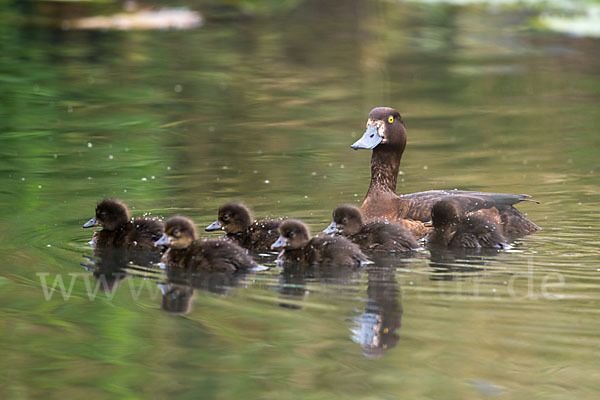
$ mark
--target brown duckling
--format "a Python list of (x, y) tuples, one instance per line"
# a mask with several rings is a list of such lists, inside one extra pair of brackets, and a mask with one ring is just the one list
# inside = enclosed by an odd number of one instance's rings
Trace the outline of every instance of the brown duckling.
[(403, 195), (396, 195), (396, 184), (401, 158), (406, 146), (407, 133), (400, 114), (394, 109), (386, 107), (378, 107), (371, 110), (367, 123), (367, 129), (363, 136), (350, 147), (354, 149), (372, 149), (370, 186), (361, 208), (365, 219), (383, 218), (393, 220), (414, 221), (410, 229), (420, 239), (428, 230), (423, 223), (430, 220), (432, 207), (439, 200), (450, 198), (455, 202), (462, 214), (475, 211), (489, 219), (494, 219), (502, 228), (504, 234), (508, 236), (520, 236), (536, 232), (541, 229), (512, 206), (522, 201), (528, 201), (529, 195), (476, 192), (457, 190), (434, 190)]
[(163, 223), (157, 219), (142, 217), (136, 217), (131, 219), (127, 206), (122, 202), (116, 199), (105, 199), (97, 205), (95, 212), (95, 216), (83, 225), (83, 229), (98, 226), (102, 226), (101, 230), (94, 232), (92, 239), (92, 243), (95, 247), (102, 248), (114, 247), (115, 248), (126, 248), (129, 250), (155, 250), (154, 242), (160, 238), (163, 233)]
[(406, 252), (419, 247), (419, 246), (411, 232), (399, 225), (391, 223), (379, 221), (364, 224), (360, 210), (356, 207), (352, 205), (346, 204), (337, 207), (333, 212), (333, 221), (323, 232), (327, 234), (335, 233), (346, 237), (359, 246), (364, 251)]
[(502, 234), (500, 227), (493, 222), (479, 215), (475, 215), (461, 216), (455, 203), (448, 200), (436, 202), (432, 210), (432, 221), (434, 229), (427, 237), (428, 244), (435, 246), (457, 248), (504, 248), (506, 244), (506, 240)]
[(279, 228), (280, 235), (277, 241), (270, 248), (274, 250), (282, 250), (278, 259), (285, 263), (319, 264), (326, 265), (348, 267), (355, 267), (360, 266), (362, 262), (368, 261), (367, 257), (363, 254), (358, 246), (344, 237), (320, 236), (311, 237), (308, 227), (299, 220), (290, 219), (282, 223)]
[(237, 202), (227, 202), (219, 208), (217, 220), (205, 228), (206, 231), (225, 230), (227, 238), (235, 241), (242, 247), (255, 252), (265, 252), (270, 250), (270, 246), (279, 236), (279, 227), (282, 221), (269, 219), (265, 220), (253, 220), (251, 212), (244, 204)]
[(198, 240), (195, 225), (190, 219), (180, 216), (176, 216), (169, 219), (165, 225), (165, 232), (161, 238), (155, 242), (155, 245), (166, 245), (170, 249), (163, 255), (163, 260), (168, 268), (187, 268), (201, 271), (222, 272), (232, 272), (249, 269), (257, 266), (253, 259), (248, 255), (244, 249), (232, 241), (220, 238), (202, 240)]

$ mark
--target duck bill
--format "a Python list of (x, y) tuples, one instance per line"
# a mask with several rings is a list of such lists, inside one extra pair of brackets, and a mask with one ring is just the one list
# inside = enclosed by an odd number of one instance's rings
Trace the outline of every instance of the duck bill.
[(372, 125), (367, 127), (367, 129), (361, 138), (353, 144), (352, 143), (351, 148), (355, 150), (362, 149), (373, 149), (383, 141), (383, 137), (379, 135), (377, 125)]
[(167, 234), (163, 234), (160, 239), (158, 239), (155, 243), (154, 241), (154, 246), (164, 245), (168, 245), (170, 242), (170, 240)]
[(222, 229), (222, 227), (219, 222), (218, 220), (217, 220), (205, 228), (205, 231), (210, 232), (210, 231), (214, 231)]
[(97, 221), (96, 217), (93, 217), (93, 218), (86, 222), (83, 226), (83, 228), (88, 228), (92, 227), (97, 226), (99, 225)]
[(339, 229), (337, 225), (333, 220), (330, 225), (324, 230), (322, 232), (326, 234), (334, 234), (339, 232)]
[(282, 236), (280, 236), (276, 242), (271, 245), (271, 250), (278, 250), (286, 247), (287, 245), (287, 240)]

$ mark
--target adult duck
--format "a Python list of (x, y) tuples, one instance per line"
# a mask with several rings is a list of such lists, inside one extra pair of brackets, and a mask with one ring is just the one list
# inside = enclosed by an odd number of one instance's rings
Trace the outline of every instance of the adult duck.
[(418, 237), (423, 237), (429, 229), (423, 224), (431, 220), (431, 209), (436, 202), (451, 198), (460, 214), (477, 213), (500, 225), (506, 237), (517, 237), (533, 233), (541, 229), (517, 210), (514, 205), (522, 201), (529, 201), (529, 195), (479, 192), (456, 190), (434, 190), (402, 195), (396, 195), (397, 179), (401, 158), (406, 146), (407, 133), (400, 114), (395, 109), (386, 107), (377, 107), (370, 112), (366, 130), (362, 137), (350, 147), (355, 150), (362, 149), (372, 149), (370, 185), (361, 209), (366, 220), (381, 218), (389, 220), (398, 220)]

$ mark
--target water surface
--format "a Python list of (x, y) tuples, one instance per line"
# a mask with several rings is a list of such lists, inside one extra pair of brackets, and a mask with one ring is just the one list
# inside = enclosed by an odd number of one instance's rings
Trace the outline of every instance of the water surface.
[[(2, 53), (0, 60), (0, 257), (5, 261), (0, 278), (0, 325), (3, 331), (0, 393), (2, 398), (333, 398), (411, 398), (590, 399), (598, 397), (600, 328), (598, 315), (600, 182), (598, 175), (600, 71), (598, 39), (578, 38), (527, 29), (532, 9), (387, 2), (298, 2), (248, 16), (227, 8), (191, 3), (207, 19), (203, 28), (181, 31), (84, 31), (59, 29), (65, 11), (1, 6), (11, 22), (1, 27)], [(368, 186), (370, 153), (348, 148), (362, 132), (370, 109), (384, 104), (400, 110), (409, 134), (398, 187), (399, 193), (448, 188), (530, 194), (542, 203), (518, 205), (543, 230), (496, 254), (430, 254), (426, 249), (408, 257), (385, 257), (358, 270), (282, 270), (269, 255), (258, 259), (267, 269), (229, 279), (199, 280), (190, 289), (188, 277), (168, 277), (163, 269), (130, 267), (117, 277), (106, 271), (112, 290), (94, 292), (99, 266), (88, 242), (92, 232), (80, 228), (103, 197), (119, 197), (137, 214), (148, 213), (164, 218), (185, 213), (202, 228), (215, 220), (218, 206), (228, 199), (244, 200), (258, 216), (296, 217), (305, 220), (316, 233), (328, 225), (333, 207), (343, 202), (360, 204)], [(59, 275), (72, 291), (67, 301), (59, 292), (43, 292)]]

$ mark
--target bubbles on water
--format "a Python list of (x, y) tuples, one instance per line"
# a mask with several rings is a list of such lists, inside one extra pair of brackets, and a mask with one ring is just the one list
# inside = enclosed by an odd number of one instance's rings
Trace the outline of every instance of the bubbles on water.
[(114, 157), (112, 154), (108, 156), (109, 161), (110, 160), (113, 160), (114, 158)]
[(312, 176), (316, 176), (317, 174), (314, 170), (311, 174)]
[(73, 111), (73, 107), (72, 106), (68, 106), (67, 108), (67, 112), (70, 113), (74, 112)]
[(151, 179), (154, 180), (155, 178), (154, 174), (152, 177), (151, 175)]
[(147, 181), (147, 178), (146, 177), (142, 177), (141, 180), (141, 181), (145, 181), (143, 182)]
[(38, 185), (38, 188), (41, 189), (42, 187), (42, 185)]
[(88, 180), (92, 180), (92, 177), (90, 176), (87, 177)]
[(171, 170), (171, 166), (167, 166), (167, 170), (171, 171), (169, 170)]
[(59, 157), (57, 156), (59, 155), (55, 154), (53, 156), (55, 159)]
[(53, 246), (51, 244), (47, 244), (46, 248), (47, 247), (49, 248)]
[(263, 182), (266, 184), (269, 184), (270, 182), (271, 181), (267, 179)]
[(426, 165), (424, 165), (423, 168), (424, 170), (428, 170), (428, 166)]
[(178, 84), (177, 83), (174, 87), (174, 91), (177, 93), (181, 93), (183, 89), (182, 85)]
[(22, 176), (21, 181), (25, 181), (26, 179), (27, 178), (23, 177)]
[(87, 145), (88, 149), (89, 148), (93, 147), (92, 143), (90, 142), (88, 142)]

